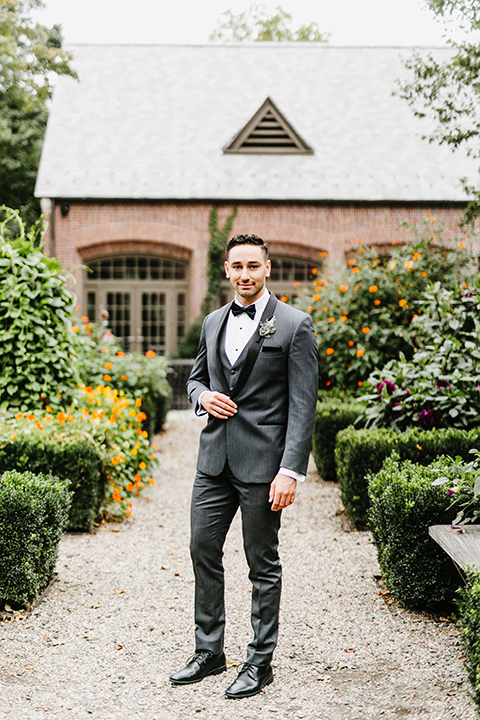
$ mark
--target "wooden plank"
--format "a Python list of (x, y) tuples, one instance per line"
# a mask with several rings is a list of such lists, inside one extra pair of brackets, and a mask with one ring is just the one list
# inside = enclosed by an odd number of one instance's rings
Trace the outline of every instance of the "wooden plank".
[(459, 566), (463, 568), (467, 566), (474, 566), (480, 569), (480, 525), (467, 525), (461, 526), (462, 533), (448, 525), (436, 525), (429, 527), (429, 534), (455, 562)]

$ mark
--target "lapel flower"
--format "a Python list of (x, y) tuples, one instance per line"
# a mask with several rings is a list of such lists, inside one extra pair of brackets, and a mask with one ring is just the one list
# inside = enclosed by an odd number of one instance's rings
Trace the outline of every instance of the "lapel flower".
[(259, 333), (260, 337), (268, 338), (276, 332), (275, 321), (275, 316), (271, 316), (273, 317), (269, 319), (260, 324), (259, 329)]

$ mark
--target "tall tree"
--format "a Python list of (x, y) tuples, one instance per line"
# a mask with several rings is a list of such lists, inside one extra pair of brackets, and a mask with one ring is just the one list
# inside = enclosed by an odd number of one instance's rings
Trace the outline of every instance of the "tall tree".
[(301, 25), (296, 29), (292, 29), (292, 16), (278, 5), (273, 11), (262, 4), (253, 4), (249, 9), (236, 15), (230, 10), (221, 14), (217, 21), (217, 25), (210, 35), (208, 40), (216, 42), (266, 42), (271, 41), (276, 42), (289, 41), (328, 42), (330, 33), (321, 33), (317, 23), (312, 21), (309, 25)]
[(33, 223), (39, 212), (39, 203), (34, 197), (34, 188), (48, 113), (47, 104), (52, 92), (52, 80), (54, 75), (76, 75), (70, 66), (71, 56), (62, 50), (62, 38), (61, 29), (58, 25), (48, 28), (33, 20), (31, 16), (32, 11), (40, 9), (44, 6), (42, 0), (0, 0), (0, 203), (18, 209), (27, 222)]
[[(428, 137), (429, 141), (450, 145), (454, 150), (461, 146), (473, 158), (480, 161), (480, 0), (427, 0), (429, 6), (439, 17), (467, 32), (467, 39), (461, 42), (449, 41), (453, 52), (448, 60), (440, 61), (431, 53), (426, 57), (416, 53), (407, 63), (407, 67), (412, 71), (413, 79), (401, 85), (400, 94), (412, 107), (416, 116), (434, 118), (434, 130)], [(472, 198), (464, 215), (464, 223), (469, 224), (480, 215), (480, 185), (476, 187), (469, 184), (468, 180), (462, 179), (465, 188)]]

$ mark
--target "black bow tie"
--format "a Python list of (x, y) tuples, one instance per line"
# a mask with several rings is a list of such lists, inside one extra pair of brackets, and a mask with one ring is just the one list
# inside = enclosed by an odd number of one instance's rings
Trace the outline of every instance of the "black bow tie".
[(254, 303), (248, 306), (241, 306), (232, 301), (231, 310), (234, 316), (237, 316), (245, 312), (252, 320), (256, 317), (255, 316), (256, 311)]

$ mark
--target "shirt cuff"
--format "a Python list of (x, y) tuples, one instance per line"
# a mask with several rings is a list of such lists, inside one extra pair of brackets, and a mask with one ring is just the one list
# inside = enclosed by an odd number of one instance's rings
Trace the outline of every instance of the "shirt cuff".
[(201, 404), (201, 400), (203, 396), (207, 391), (208, 393), (207, 389), (200, 394), (200, 395), (197, 401), (197, 405), (195, 409), (195, 415), (199, 417), (203, 416), (203, 415), (207, 414), (207, 411), (206, 411)]
[(299, 482), (304, 482), (306, 478), (306, 476), (295, 471), (287, 469), (287, 468), (282, 467), (279, 469), (279, 473), (285, 475), (294, 479)]

